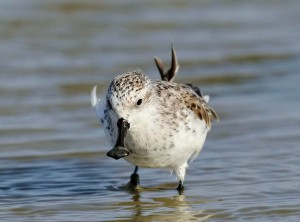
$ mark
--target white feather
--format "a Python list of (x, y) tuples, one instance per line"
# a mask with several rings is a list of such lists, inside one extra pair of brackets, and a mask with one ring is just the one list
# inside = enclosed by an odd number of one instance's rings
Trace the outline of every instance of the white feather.
[(97, 115), (97, 117), (101, 119), (102, 115), (101, 116), (102, 111), (101, 113), (101, 108), (99, 102), (100, 104), (101, 99), (98, 99), (97, 96), (97, 86), (94, 86), (91, 92), (91, 102), (92, 106), (94, 109)]
[(95, 107), (100, 100), (100, 99), (97, 98), (97, 93), (96, 95), (97, 91), (97, 86), (94, 86), (91, 92), (91, 103), (93, 108), (95, 108)]
[(204, 99), (206, 103), (208, 103), (210, 98), (209, 95), (204, 95), (203, 98)]

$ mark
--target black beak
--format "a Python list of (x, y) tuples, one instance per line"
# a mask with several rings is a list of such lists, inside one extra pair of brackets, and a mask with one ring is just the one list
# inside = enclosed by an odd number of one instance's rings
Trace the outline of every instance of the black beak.
[(126, 135), (127, 131), (130, 127), (130, 125), (127, 120), (123, 119), (125, 118), (120, 118), (117, 123), (118, 131), (118, 136), (117, 141), (113, 149), (110, 150), (106, 155), (117, 160), (119, 159), (127, 156), (131, 154), (130, 153), (124, 144), (124, 139)]

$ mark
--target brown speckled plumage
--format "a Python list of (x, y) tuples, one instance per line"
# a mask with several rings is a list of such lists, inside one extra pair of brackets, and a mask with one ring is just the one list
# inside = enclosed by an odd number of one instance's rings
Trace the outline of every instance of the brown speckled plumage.
[[(207, 104), (203, 98), (198, 95), (188, 86), (181, 84), (159, 81), (154, 81), (153, 83), (155, 91), (160, 98), (161, 102), (164, 103), (168, 100), (169, 104), (171, 102), (173, 107), (184, 109), (185, 108), (192, 111), (199, 119), (204, 120), (207, 126), (210, 127), (213, 119), (219, 120), (217, 113)], [(167, 112), (170, 112), (163, 109), (161, 111), (162, 116), (167, 116), (172, 114)], [(178, 117), (183, 119), (187, 116), (182, 113)]]

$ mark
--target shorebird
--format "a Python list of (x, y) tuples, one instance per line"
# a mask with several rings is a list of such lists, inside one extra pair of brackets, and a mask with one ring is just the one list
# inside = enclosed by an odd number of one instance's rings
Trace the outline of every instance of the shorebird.
[(134, 188), (139, 185), (138, 167), (157, 168), (167, 169), (175, 172), (179, 180), (177, 190), (182, 195), (184, 188), (183, 183), (185, 176), (188, 163), (197, 157), (203, 146), (206, 136), (210, 129), (213, 120), (219, 120), (217, 113), (208, 105), (209, 95), (203, 96), (198, 88), (190, 84), (182, 84), (174, 83), (173, 81), (179, 69), (176, 53), (172, 45), (172, 58), (171, 67), (168, 71), (164, 72), (164, 66), (162, 60), (155, 56), (154, 59), (162, 80), (150, 80), (140, 69), (133, 71), (124, 73), (115, 77), (109, 86), (106, 93), (106, 98), (103, 100), (98, 99), (96, 93), (96, 85), (91, 92), (91, 103), (96, 112), (97, 116), (100, 120), (110, 143), (113, 147), (107, 154), (107, 156), (117, 159), (123, 158), (127, 161), (135, 166), (134, 172), (131, 176), (130, 183)]

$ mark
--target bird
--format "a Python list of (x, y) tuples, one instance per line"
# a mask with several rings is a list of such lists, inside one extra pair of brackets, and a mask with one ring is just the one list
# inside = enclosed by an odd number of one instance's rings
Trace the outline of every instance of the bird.
[(179, 71), (179, 66), (174, 46), (172, 44), (172, 55), (171, 68), (165, 72), (162, 60), (157, 57), (153, 58), (161, 76), (161, 80), (152, 80), (140, 69), (123, 73), (115, 77), (109, 85), (106, 94), (105, 99), (102, 100), (97, 98), (97, 85), (91, 90), (91, 102), (96, 114), (102, 125), (110, 143), (113, 147), (106, 155), (117, 160), (123, 158), (136, 167), (131, 177), (130, 183), (134, 188), (140, 184), (138, 172), (138, 167), (151, 168), (160, 168), (169, 170), (175, 173), (179, 181), (177, 189), (180, 195), (185, 190), (183, 185), (187, 168), (189, 163), (196, 158), (202, 149), (208, 133), (214, 120), (219, 121), (219, 116), (208, 103), (209, 99), (208, 95), (203, 96), (199, 88), (189, 84), (183, 84), (172, 82)]

